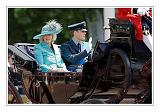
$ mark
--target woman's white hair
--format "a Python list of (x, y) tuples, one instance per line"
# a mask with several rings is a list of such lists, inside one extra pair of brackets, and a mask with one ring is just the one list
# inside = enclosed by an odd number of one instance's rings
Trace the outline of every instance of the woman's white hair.
[(55, 33), (53, 36), (53, 42), (56, 41), (57, 37), (57, 35)]

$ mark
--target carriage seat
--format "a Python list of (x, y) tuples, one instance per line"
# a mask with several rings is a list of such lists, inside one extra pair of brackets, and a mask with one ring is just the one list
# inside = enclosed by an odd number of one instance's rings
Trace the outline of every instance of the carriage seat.
[(37, 65), (35, 59), (28, 54), (23, 51), (21, 51), (23, 50), (17, 47), (12, 45), (8, 45), (8, 51), (14, 52), (13, 53), (15, 57), (14, 61), (16, 64), (17, 65), (22, 67), (28, 70), (33, 72), (36, 71), (37, 67)]
[[(31, 58), (37, 63), (34, 56), (34, 46), (37, 44), (25, 43), (15, 43), (14, 46), (15, 47), (24, 54), (30, 58)], [(58, 45), (59, 51), (60, 49), (60, 45)]]
[[(25, 43), (15, 43), (14, 46), (15, 46), (19, 49), (24, 53), (26, 53), (32, 57), (33, 59), (34, 57), (34, 46), (37, 44)], [(58, 45), (59, 51), (60, 49), (60, 45)]]
[[(142, 54), (144, 53), (146, 54), (150, 53), (149, 50), (142, 40), (137, 40), (135, 37), (135, 32), (134, 34), (135, 30), (134, 27), (130, 20), (118, 19), (112, 18), (110, 19), (109, 20), (110, 30), (111, 32), (110, 37), (112, 42), (118, 44), (120, 44), (120, 46), (124, 46), (124, 43), (128, 45), (135, 54), (140, 54), (138, 53)], [(127, 47), (123, 49), (128, 49)]]
[(37, 44), (25, 43), (15, 43), (14, 46), (15, 46), (19, 49), (24, 53), (30, 54), (28, 55), (31, 56), (33, 59), (34, 57), (34, 53), (33, 52), (34, 46)]
[(132, 25), (130, 21), (131, 20), (118, 19), (113, 18), (109, 19), (109, 24), (111, 33), (110, 36), (112, 40), (113, 38), (113, 41), (119, 39), (127, 39), (131, 37), (131, 32), (132, 34), (131, 29)]

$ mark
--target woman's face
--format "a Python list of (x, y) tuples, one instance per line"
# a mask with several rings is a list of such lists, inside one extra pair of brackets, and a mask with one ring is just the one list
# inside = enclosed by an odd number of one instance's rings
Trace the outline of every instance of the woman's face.
[(45, 35), (42, 37), (44, 42), (48, 44), (52, 44), (51, 43), (53, 39), (53, 35), (49, 34), (47, 35)]

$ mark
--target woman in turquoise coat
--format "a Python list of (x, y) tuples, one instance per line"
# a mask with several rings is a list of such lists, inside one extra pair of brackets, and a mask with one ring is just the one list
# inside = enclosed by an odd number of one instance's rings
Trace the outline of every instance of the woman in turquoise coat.
[(61, 32), (62, 28), (61, 25), (54, 20), (51, 21), (47, 22), (47, 24), (46, 25), (42, 27), (41, 34), (39, 34), (33, 37), (33, 39), (39, 39), (40, 41), (40, 43), (35, 46), (34, 49), (34, 55), (37, 62), (39, 66), (43, 73), (44, 72), (62, 72), (67, 71), (65, 64), (62, 59), (61, 56), (58, 46), (53, 42), (56, 40), (57, 34)]

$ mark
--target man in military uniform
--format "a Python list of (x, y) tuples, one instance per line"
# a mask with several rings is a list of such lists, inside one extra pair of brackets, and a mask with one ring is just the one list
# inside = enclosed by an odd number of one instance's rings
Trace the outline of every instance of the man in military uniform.
[(88, 42), (85, 42), (87, 30), (86, 27), (86, 22), (84, 21), (82, 22), (70, 25), (68, 27), (70, 31), (71, 36), (72, 36), (71, 40), (68, 41), (62, 44), (60, 48), (61, 49), (61, 53), (62, 57), (63, 58), (68, 70), (71, 71), (76, 71), (82, 69), (83, 65), (87, 60), (88, 57), (90, 56), (91, 52), (92, 45), (90, 41), (90, 45)]

